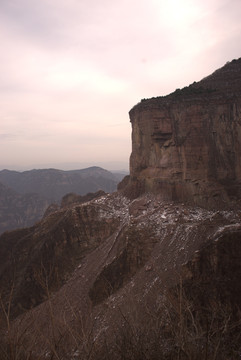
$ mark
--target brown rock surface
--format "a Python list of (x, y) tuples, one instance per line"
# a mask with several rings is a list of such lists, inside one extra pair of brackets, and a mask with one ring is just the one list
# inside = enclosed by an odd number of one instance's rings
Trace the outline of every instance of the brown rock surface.
[(129, 186), (135, 189), (134, 196), (147, 191), (163, 194), (163, 199), (184, 201), (205, 206), (224, 206), (233, 199), (240, 199), (241, 159), (238, 155), (241, 151), (241, 58), (227, 64), (208, 77), (181, 90), (177, 90), (168, 96), (143, 100), (130, 111), (130, 117), (132, 125), (132, 152), (130, 160), (130, 179)]

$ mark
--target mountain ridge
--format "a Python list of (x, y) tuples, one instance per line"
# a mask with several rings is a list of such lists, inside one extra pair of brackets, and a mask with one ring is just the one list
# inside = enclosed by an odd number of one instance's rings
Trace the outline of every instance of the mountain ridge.
[(53, 203), (60, 204), (63, 197), (70, 193), (74, 193), (78, 196), (83, 196), (89, 193), (95, 193), (100, 190), (107, 192), (112, 192), (116, 190), (117, 185), (124, 175), (118, 173), (114, 174), (104, 169), (97, 166), (87, 168), (83, 169), (66, 171), (57, 169), (35, 169), (22, 172), (14, 171), (5, 169), (0, 172), (0, 200), (1, 204), (0, 213), (0, 234), (5, 231), (32, 225), (41, 219), (49, 206)]
[[(84, 195), (88, 192), (94, 192), (100, 190), (111, 192), (115, 190), (120, 177), (119, 175), (113, 174), (109, 171), (99, 167), (94, 166), (88, 168), (77, 170), (62, 170), (50, 168), (51, 169), (36, 169), (20, 172), (19, 171), (5, 170), (0, 171), (0, 181), (7, 186), (18, 192), (23, 194), (30, 193), (38, 193), (43, 196), (50, 199), (52, 201), (60, 201), (63, 196), (70, 192), (76, 192), (80, 195)], [(87, 183), (82, 179), (88, 179)], [(103, 189), (100, 188), (102, 185)]]

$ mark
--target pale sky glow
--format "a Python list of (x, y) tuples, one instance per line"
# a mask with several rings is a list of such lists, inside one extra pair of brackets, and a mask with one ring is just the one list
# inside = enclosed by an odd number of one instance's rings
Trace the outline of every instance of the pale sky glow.
[(202, 78), (233, 59), (241, 57), (241, 0), (101, 0), (0, 0), (0, 168), (24, 169), (50, 167), (73, 168), (96, 165), (112, 169), (128, 168), (128, 163), (131, 150), (131, 128), (128, 115), (129, 110), (143, 98), (165, 95)]

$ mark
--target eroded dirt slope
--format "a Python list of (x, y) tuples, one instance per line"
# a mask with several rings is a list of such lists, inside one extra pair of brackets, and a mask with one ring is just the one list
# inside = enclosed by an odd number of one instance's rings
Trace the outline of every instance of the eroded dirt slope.
[[(46, 273), (41, 273), (42, 279), (43, 303), (26, 312), (14, 321), (15, 327), (21, 335), (26, 348), (32, 348), (33, 353), (51, 358), (53, 354), (53, 344), (64, 359), (70, 358), (75, 351), (83, 351), (83, 339), (80, 335), (81, 330), (85, 335), (91, 333), (91, 343), (99, 347), (99, 353), (108, 339), (109, 350), (116, 341), (115, 337), (120, 327), (126, 325), (124, 316), (136, 314), (138, 308), (138, 321), (144, 322), (148, 311), (159, 306), (166, 291), (178, 284), (182, 272), (184, 281), (203, 276), (202, 270), (192, 264), (200, 264), (200, 252), (202, 255), (202, 263), (208, 262), (206, 250), (208, 246), (216, 246), (221, 235), (228, 233), (240, 250), (240, 218), (241, 214), (240, 210), (213, 211), (181, 204), (164, 202), (159, 198), (148, 194), (131, 201), (117, 193), (110, 195), (106, 195), (87, 204), (76, 205), (63, 212), (61, 221), (59, 214), (52, 214), (45, 219), (40, 229), (44, 229), (45, 246), (49, 247), (55, 235), (57, 240), (51, 269), (58, 273), (62, 261), (71, 263), (71, 270), (66, 266), (68, 270), (62, 278), (63, 282), (59, 288), (48, 286)], [(221, 254), (212, 250), (213, 255), (207, 275), (211, 286), (216, 262), (220, 259), (222, 265)], [(68, 246), (72, 246), (74, 241), (75, 262), (67, 253)], [(69, 244), (66, 244), (66, 237), (59, 234), (66, 233), (65, 225), (70, 220), (68, 238)], [(56, 234), (51, 219), (56, 216), (59, 220)], [(235, 240), (231, 235), (234, 229), (236, 234)], [(36, 227), (30, 237), (37, 233)], [(86, 214), (90, 214), (86, 225)], [(22, 279), (21, 289), (26, 281)], [(79, 335), (73, 336), (75, 329)], [(226, 268), (220, 265), (221, 272)], [(233, 289), (229, 289), (229, 298)], [(103, 229), (101, 237), (99, 230)], [(49, 223), (52, 227), (48, 228)]]

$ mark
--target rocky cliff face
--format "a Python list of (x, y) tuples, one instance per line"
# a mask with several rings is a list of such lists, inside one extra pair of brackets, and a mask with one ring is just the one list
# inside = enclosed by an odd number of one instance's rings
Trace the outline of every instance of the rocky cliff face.
[(122, 360), (173, 359), (217, 360), (240, 359), (241, 351), (241, 288), (240, 284), (241, 268), (241, 212), (239, 204), (240, 157), (240, 61), (234, 61), (202, 81), (166, 97), (143, 101), (131, 110), (130, 114), (133, 127), (133, 146), (130, 177), (123, 180), (119, 192), (111, 194), (97, 193), (93, 199), (69, 194), (63, 199), (61, 208), (50, 208), (43, 219), (33, 227), (3, 234), (0, 238), (0, 317), (1, 323), (0, 351), (4, 354), (22, 354), (23, 359), (91, 360), (106, 359)]
[[(130, 118), (132, 125), (132, 152), (130, 160), (130, 180), (129, 185), (131, 189), (135, 189), (135, 195), (148, 191), (161, 194), (164, 199), (184, 201), (205, 206), (223, 206), (234, 199), (240, 199), (241, 159), (238, 155), (241, 151), (241, 59), (230, 62), (210, 76), (181, 90), (177, 90), (168, 96), (143, 100), (130, 111)], [(129, 191), (133, 194), (133, 190)]]

